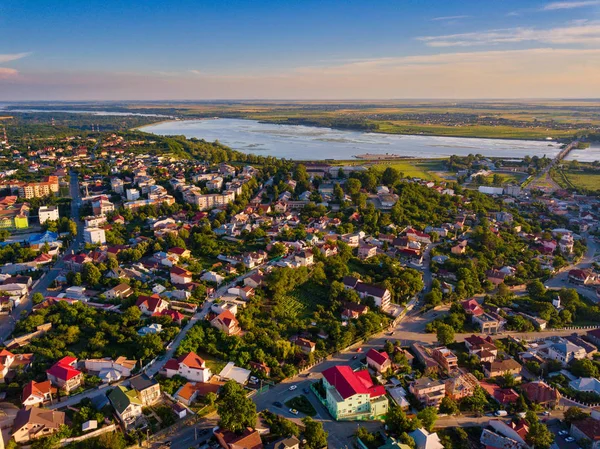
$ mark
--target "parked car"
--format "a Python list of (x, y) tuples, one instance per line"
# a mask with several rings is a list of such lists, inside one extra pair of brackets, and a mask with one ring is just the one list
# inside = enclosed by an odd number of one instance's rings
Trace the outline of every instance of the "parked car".
[(509, 413), (505, 410), (499, 410), (495, 412), (495, 416), (500, 417), (507, 416), (508, 414)]
[(291, 413), (295, 415), (298, 415), (298, 411), (295, 409), (290, 408), (289, 411)]
[(355, 355), (351, 358), (354, 360), (356, 360), (358, 357), (358, 355)]
[(283, 404), (281, 402), (277, 401), (273, 403), (273, 405), (279, 408), (282, 408), (283, 406)]
[(543, 414), (545, 416), (549, 416), (550, 414), (550, 412), (548, 411), (544, 411)]
[(303, 393), (305, 394), (309, 394), (310, 392), (308, 388), (303, 388)]
[(293, 391), (297, 389), (297, 385), (292, 385), (289, 387), (289, 391)]
[(568, 435), (568, 431), (564, 430), (561, 430), (557, 433), (561, 436), (563, 436)]
[(570, 436), (566, 438), (565, 437), (565, 441), (571, 443), (569, 442), (573, 442), (576, 440), (572, 437)]

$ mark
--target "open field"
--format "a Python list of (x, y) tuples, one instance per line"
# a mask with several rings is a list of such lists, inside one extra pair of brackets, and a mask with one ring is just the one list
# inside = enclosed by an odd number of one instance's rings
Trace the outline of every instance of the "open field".
[(563, 187), (568, 188), (580, 189), (590, 191), (600, 191), (600, 171), (596, 172), (589, 172), (567, 169), (559, 169), (553, 172), (553, 176), (556, 182)]
[(382, 171), (389, 167), (391, 167), (402, 173), (406, 177), (414, 177), (429, 180), (440, 180), (442, 179), (437, 172), (442, 172), (446, 170), (444, 163), (445, 160), (439, 159), (432, 160), (404, 160), (384, 161), (371, 165), (374, 169)]

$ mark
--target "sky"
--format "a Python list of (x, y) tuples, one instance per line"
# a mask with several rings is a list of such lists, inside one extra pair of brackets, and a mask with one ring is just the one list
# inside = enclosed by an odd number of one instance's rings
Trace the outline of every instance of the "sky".
[(535, 1), (531, 0), (242, 0), (0, 0), (0, 101), (284, 99), (316, 100), (379, 99), (600, 98), (600, 0)]

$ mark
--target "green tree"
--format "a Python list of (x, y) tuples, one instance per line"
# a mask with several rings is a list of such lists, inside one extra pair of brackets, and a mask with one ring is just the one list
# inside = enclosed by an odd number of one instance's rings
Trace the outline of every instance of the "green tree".
[(257, 413), (255, 404), (251, 399), (247, 397), (244, 390), (237, 382), (230, 380), (223, 387), (221, 398), (217, 407), (217, 410), (220, 417), (220, 425), (226, 429), (235, 432), (239, 432), (248, 427), (254, 427), (256, 424)]
[(539, 422), (530, 423), (529, 431), (525, 438), (526, 442), (532, 447), (534, 447), (537, 449), (548, 449), (554, 441), (554, 434), (550, 431), (546, 425), (538, 421)]
[(527, 291), (529, 295), (532, 299), (539, 299), (543, 298), (546, 293), (546, 289), (542, 282), (538, 280), (534, 280), (527, 285)]
[(90, 263), (86, 263), (83, 265), (82, 276), (82, 280), (86, 283), (93, 286), (98, 284), (102, 277), (102, 273), (94, 264)]
[(434, 306), (434, 307), (441, 304), (442, 303), (443, 295), (441, 291), (437, 289), (432, 289), (431, 291), (427, 293), (424, 297), (425, 302), (430, 305)]
[(304, 434), (306, 441), (305, 447), (308, 449), (321, 449), (327, 447), (327, 443), (328, 433), (324, 430), (321, 422), (313, 420), (311, 417), (306, 417), (302, 419), (302, 421), (305, 427)]
[(445, 396), (442, 400), (440, 406), (440, 410), (439, 408), (440, 413), (451, 415), (454, 415), (459, 413), (459, 408), (457, 402), (447, 396)]
[(32, 295), (32, 301), (34, 305), (36, 305), (42, 303), (45, 299), (43, 295), (41, 293), (37, 292)]
[(436, 422), (438, 417), (437, 410), (435, 407), (426, 407), (426, 408), (418, 412), (417, 417), (422, 423), (424, 428), (431, 432)]
[(455, 337), (454, 333), (454, 329), (450, 326), (443, 323), (439, 323), (436, 330), (437, 338), (438, 342), (442, 345), (447, 345), (453, 343)]
[(591, 360), (585, 358), (574, 361), (571, 366), (571, 371), (575, 376), (582, 377), (589, 377), (598, 378), (599, 376), (598, 368), (596, 366)]
[(566, 423), (570, 426), (574, 422), (582, 420), (590, 416), (590, 415), (580, 408), (576, 407), (569, 407), (564, 413), (564, 419)]

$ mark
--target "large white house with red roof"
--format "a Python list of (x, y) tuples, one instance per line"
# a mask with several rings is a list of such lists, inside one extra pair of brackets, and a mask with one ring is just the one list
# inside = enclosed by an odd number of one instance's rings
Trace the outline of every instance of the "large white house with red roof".
[(189, 352), (176, 359), (170, 359), (165, 365), (163, 369), (167, 378), (170, 378), (176, 375), (180, 375), (190, 381), (201, 382), (205, 383), (209, 381), (212, 375), (210, 370), (203, 359), (193, 352)]
[(77, 358), (69, 356), (65, 356), (56, 363), (49, 369), (46, 371), (48, 380), (54, 385), (68, 392), (77, 388), (82, 385), (84, 378), (82, 372), (75, 368), (77, 362)]
[(336, 420), (356, 420), (373, 419), (388, 412), (388, 401), (384, 387), (380, 385), (374, 385), (368, 370), (354, 372), (350, 366), (344, 365), (331, 367), (323, 372), (323, 385), (326, 395), (325, 400), (328, 410)]
[(152, 296), (148, 296), (140, 295), (136, 302), (136, 306), (140, 309), (143, 314), (147, 315), (151, 315), (160, 313), (168, 308), (169, 304), (165, 301), (161, 299), (158, 295), (154, 294)]

